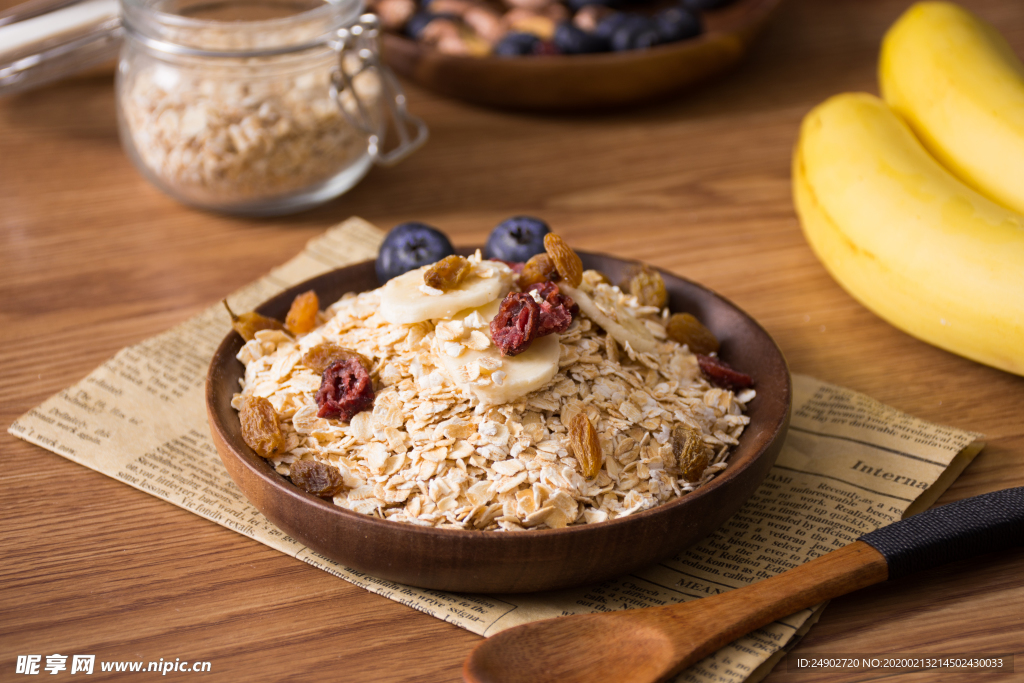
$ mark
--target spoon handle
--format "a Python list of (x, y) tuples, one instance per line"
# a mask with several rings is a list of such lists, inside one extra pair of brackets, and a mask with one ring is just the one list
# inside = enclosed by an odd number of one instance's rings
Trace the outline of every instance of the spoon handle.
[(1024, 544), (1024, 486), (977, 496), (930, 510), (866, 534), (857, 541), (769, 579), (711, 597), (668, 606), (571, 616), (525, 624), (499, 633), (479, 643), (464, 663), (463, 677), (469, 683), (511, 683), (521, 681), (563, 683), (600, 679), (646, 683), (669, 680), (676, 673), (748, 632), (823, 601), (877, 583), (948, 562)]
[(858, 538), (877, 550), (887, 560), (889, 579), (896, 578), (945, 563), (1024, 544), (1024, 486), (988, 493), (945, 505), (878, 529)]

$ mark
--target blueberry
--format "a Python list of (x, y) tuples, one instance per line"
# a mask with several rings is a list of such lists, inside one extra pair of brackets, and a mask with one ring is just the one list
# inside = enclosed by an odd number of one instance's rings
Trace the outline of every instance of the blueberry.
[(616, 12), (607, 16), (599, 23), (594, 32), (595, 35), (608, 41), (610, 48), (615, 51), (620, 51), (648, 47), (661, 41), (654, 21), (649, 17), (635, 13), (623, 12)]
[(377, 277), (381, 284), (408, 271), (433, 263), (455, 253), (451, 243), (446, 236), (434, 227), (418, 222), (406, 222), (396, 226), (389, 232), (381, 246), (375, 265)]
[(524, 262), (534, 255), (544, 252), (544, 236), (550, 232), (548, 224), (540, 219), (529, 216), (514, 216), (500, 223), (491, 233), (486, 244), (484, 252), (486, 257), (512, 262)]
[(555, 45), (562, 54), (580, 54), (607, 51), (609, 46), (607, 40), (583, 30), (569, 22), (561, 22), (556, 27), (553, 39)]
[(521, 32), (509, 32), (494, 46), (494, 54), (498, 56), (516, 56), (534, 54), (540, 42), (539, 38), (533, 34)]
[(429, 23), (437, 19), (443, 19), (454, 20), (458, 18), (453, 15), (440, 13), (432, 13), (428, 11), (420, 11), (415, 14), (406, 22), (405, 31), (408, 35), (414, 39), (419, 39), (420, 35)]
[(683, 1), (687, 8), (693, 11), (702, 11), (718, 9), (726, 6), (735, 1), (733, 0), (683, 0)]
[(571, 13), (575, 13), (584, 7), (591, 5), (608, 6), (612, 5), (616, 0), (565, 0), (565, 4), (569, 7)]
[(662, 42), (675, 42), (694, 37), (700, 34), (703, 29), (699, 17), (691, 11), (681, 5), (665, 9), (658, 13), (654, 19), (656, 27)]
[(615, 12), (610, 14), (600, 21), (594, 31), (595, 35), (606, 40), (610, 40), (615, 31), (623, 25), (627, 21), (631, 15), (623, 12)]
[(626, 19), (614, 31), (609, 39), (611, 50), (620, 51), (649, 48), (659, 43), (661, 39), (654, 21), (649, 17), (637, 14), (626, 14)]

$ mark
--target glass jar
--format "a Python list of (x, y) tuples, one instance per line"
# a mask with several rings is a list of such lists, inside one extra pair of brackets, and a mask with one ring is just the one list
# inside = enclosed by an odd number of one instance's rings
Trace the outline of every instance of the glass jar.
[[(90, 17), (74, 39), (20, 59), (0, 70), (0, 85), (12, 92), (74, 71), (76, 63), (100, 54), (123, 37), (116, 82), (120, 137), (126, 152), (145, 177), (170, 196), (193, 206), (231, 213), (269, 215), (294, 212), (320, 204), (347, 191), (363, 177), (374, 163), (388, 165), (403, 158), (426, 141), (426, 125), (406, 111), (404, 95), (393, 75), (379, 60), (378, 25), (374, 15), (361, 15), (362, 0), (122, 0), (111, 18)], [(385, 151), (384, 140), (390, 119), (399, 138), (393, 149)]]
[[(426, 141), (426, 127), (405, 111), (404, 98), (394, 78), (379, 61), (377, 21), (373, 15), (360, 16), (360, 0), (221, 0), (122, 0), (125, 37), (117, 75), (117, 98), (121, 137), (125, 150), (143, 174), (166, 193), (188, 204), (226, 212), (265, 215), (300, 211), (338, 196), (359, 182), (374, 162), (393, 163)], [(385, 154), (382, 147), (388, 121), (384, 109), (388, 107), (402, 138), (397, 148)]]

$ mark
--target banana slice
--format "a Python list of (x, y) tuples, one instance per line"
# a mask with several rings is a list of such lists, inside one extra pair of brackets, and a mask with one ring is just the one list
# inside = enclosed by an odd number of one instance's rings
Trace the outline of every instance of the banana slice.
[(595, 288), (593, 296), (569, 285), (561, 280), (558, 285), (561, 292), (570, 297), (577, 303), (583, 313), (621, 344), (629, 343), (632, 349), (637, 352), (653, 352), (657, 347), (657, 341), (641, 320), (634, 316), (630, 310), (619, 302), (617, 295), (605, 296), (602, 292), (603, 287)]
[(380, 293), (380, 314), (391, 324), (412, 324), (428, 320), (448, 318), (458, 312), (469, 308), (478, 307), (502, 298), (511, 288), (514, 275), (506, 265), (495, 261), (478, 261), (469, 275), (456, 288), (443, 292), (425, 286), (423, 276), (430, 266), (411, 271), (388, 281)]
[(550, 334), (533, 341), (528, 350), (516, 356), (504, 357), (490, 339), (488, 331), (490, 322), (499, 309), (500, 301), (495, 301), (483, 307), (461, 312), (450, 320), (439, 323), (435, 331), (437, 360), (455, 384), (474, 395), (484, 405), (497, 405), (511, 402), (548, 384), (558, 371), (560, 348), (559, 334)]

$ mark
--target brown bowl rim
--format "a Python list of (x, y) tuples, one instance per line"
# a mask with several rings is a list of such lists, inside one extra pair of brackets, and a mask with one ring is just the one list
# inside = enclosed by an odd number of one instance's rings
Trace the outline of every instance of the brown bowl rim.
[[(381, 519), (351, 511), (301, 490), (273, 469), (267, 461), (259, 457), (245, 443), (238, 444), (231, 438), (214, 409), (217, 399), (215, 376), (221, 367), (219, 361), (238, 362), (235, 357), (241, 339), (233, 330), (222, 340), (211, 360), (206, 382), (206, 406), (211, 423), (224, 443), (230, 446), (233, 454), (247, 469), (263, 478), (280, 493), (308, 505), (320, 506), (339, 516), (340, 521), (349, 520), (355, 523), (392, 530), (399, 524), (410, 534), (429, 536), (475, 538), (484, 543), (500, 543), (504, 545), (518, 542), (529, 543), (530, 539), (568, 537), (584, 537), (594, 534), (601, 534), (613, 527), (639, 525), (652, 518), (684, 505), (689, 505), (717, 489), (727, 485), (768, 451), (785, 432), (792, 404), (792, 380), (784, 357), (774, 340), (756, 320), (726, 298), (700, 284), (662, 269), (657, 269), (665, 275), (677, 279), (694, 288), (704, 297), (715, 300), (737, 313), (760, 332), (770, 344), (782, 366), (785, 382), (778, 390), (784, 394), (786, 410), (775, 416), (770, 435), (757, 450), (744, 456), (741, 462), (729, 461), (730, 466), (704, 486), (682, 496), (644, 511), (604, 522), (567, 527), (560, 529), (532, 529), (522, 533), (496, 533), (477, 530), (443, 529)], [(284, 301), (290, 302), (295, 295), (306, 290), (318, 279), (332, 277), (342, 270), (364, 266), (370, 262), (361, 262), (326, 272), (290, 287), (260, 304), (255, 310), (268, 315)], [(626, 264), (634, 262), (601, 253), (578, 251), (584, 262), (594, 257), (611, 259)], [(470, 255), (477, 247), (456, 249), (461, 253)]]

